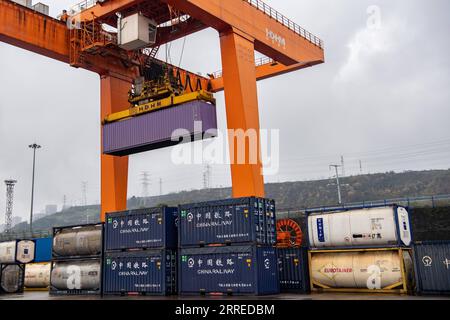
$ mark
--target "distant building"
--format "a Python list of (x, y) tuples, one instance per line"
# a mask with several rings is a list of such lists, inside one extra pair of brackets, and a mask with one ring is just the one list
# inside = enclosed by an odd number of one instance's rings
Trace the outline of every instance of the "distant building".
[(57, 205), (51, 204), (47, 205), (46, 204), (45, 210), (45, 214), (48, 215), (53, 214), (57, 212)]

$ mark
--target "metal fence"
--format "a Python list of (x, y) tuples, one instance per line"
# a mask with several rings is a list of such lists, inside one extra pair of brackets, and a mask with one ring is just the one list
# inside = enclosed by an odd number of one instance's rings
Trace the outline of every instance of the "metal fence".
[(262, 1), (260, 0), (243, 0), (259, 10), (263, 12), (283, 25), (310, 42), (323, 49), (324, 47), (323, 41), (319, 38), (301, 27), (271, 7)]
[(30, 231), (16, 232), (4, 233), (0, 234), (0, 241), (6, 241), (18, 239), (32, 239), (41, 238), (52, 237), (52, 234), (50, 230), (36, 230), (38, 231), (28, 232)]
[(280, 210), (276, 215), (280, 218), (302, 215), (309, 213), (326, 212), (344, 210), (363, 208), (367, 208), (385, 206), (393, 204), (410, 207), (429, 207), (450, 206), (450, 194), (443, 194), (445, 195), (422, 196), (414, 197), (398, 198), (378, 200), (357, 202), (331, 206), (326, 206), (307, 208), (297, 208)]

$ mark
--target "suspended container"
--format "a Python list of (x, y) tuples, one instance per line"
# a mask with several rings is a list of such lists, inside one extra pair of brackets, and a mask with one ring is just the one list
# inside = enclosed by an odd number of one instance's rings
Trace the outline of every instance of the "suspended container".
[(434, 295), (450, 295), (450, 241), (424, 241), (422, 242), (415, 242), (413, 246), (415, 270), (416, 272), (417, 293), (421, 295), (433, 294)]
[(86, 258), (88, 259), (74, 260), (76, 259), (52, 261), (51, 265), (50, 282), (50, 294), (55, 295), (96, 295), (101, 294), (101, 259), (95, 258)]
[(308, 231), (310, 248), (317, 249), (365, 248), (388, 247), (406, 247), (411, 245), (412, 238), (408, 212), (406, 208), (394, 205), (385, 207), (367, 208), (346, 211), (311, 214), (308, 217)]
[(35, 260), (35, 242), (32, 240), (12, 240), (14, 241), (0, 242), (0, 264), (11, 264), (20, 263), (18, 264), (30, 263)]
[(25, 265), (25, 278), (24, 282), (25, 290), (29, 291), (33, 291), (48, 290), (50, 284), (51, 262), (44, 262), (42, 263), (37, 263), (29, 264)]
[(185, 295), (265, 295), (278, 294), (280, 290), (279, 286), (278, 269), (278, 265), (276, 249), (272, 247), (260, 247), (253, 245), (246, 246), (230, 246), (195, 248), (180, 249), (179, 266), (180, 270), (179, 289), (180, 294)]
[(390, 293), (405, 294), (412, 290), (414, 278), (413, 271), (413, 263), (410, 249), (400, 248), (386, 248), (382, 249), (360, 249), (338, 250), (321, 250), (309, 251), (309, 267), (311, 290), (317, 292), (355, 292), (378, 293)]
[(63, 259), (61, 260), (72, 259), (81, 259), (90, 257), (97, 258), (101, 256), (102, 252), (102, 248), (103, 224), (99, 223), (100, 224), (92, 224), (76, 226), (60, 227), (53, 227), (53, 241), (52, 260)]
[(103, 295), (171, 295), (177, 293), (177, 254), (176, 249), (154, 249), (152, 250), (143, 250), (127, 252), (106, 253), (104, 258), (103, 291)]
[(47, 238), (40, 238), (34, 239), (36, 249), (35, 250), (35, 257), (34, 262), (38, 263), (41, 262), (47, 262), (51, 261), (52, 257), (52, 248), (53, 238), (49, 237)]
[(177, 248), (177, 229), (176, 225), (177, 213), (177, 207), (172, 207), (162, 206), (164, 207), (132, 210), (119, 212), (107, 213), (105, 227), (105, 251), (115, 250), (134, 249), (157, 248)]
[(0, 264), (0, 293), (7, 294), (11, 294), (22, 293), (24, 290), (24, 286), (25, 264)]
[(216, 105), (203, 101), (199, 100), (132, 117), (124, 120), (109, 123), (102, 125), (102, 131), (103, 153), (116, 156), (124, 156), (167, 147), (183, 143), (210, 138), (217, 136), (217, 126)]
[[(275, 219), (275, 204), (273, 200), (253, 197), (249, 197), (189, 204), (179, 206), (179, 247), (190, 247), (222, 244), (227, 245), (234, 243), (242, 244), (247, 243), (266, 245), (274, 245), (276, 242), (276, 227), (273, 219)], [(270, 211), (266, 210), (269, 203)]]
[(308, 256), (307, 249), (299, 247), (300, 248), (277, 248), (278, 255), (280, 290), (281, 292), (300, 293), (310, 293), (310, 288), (308, 264)]

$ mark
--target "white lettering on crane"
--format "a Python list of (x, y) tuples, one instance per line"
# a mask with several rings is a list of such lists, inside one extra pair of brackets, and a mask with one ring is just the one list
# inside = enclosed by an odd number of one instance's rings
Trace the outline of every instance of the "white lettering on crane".
[(272, 41), (272, 43), (277, 44), (281, 47), (286, 48), (286, 39), (270, 30), (267, 27), (266, 30), (266, 37), (267, 39)]

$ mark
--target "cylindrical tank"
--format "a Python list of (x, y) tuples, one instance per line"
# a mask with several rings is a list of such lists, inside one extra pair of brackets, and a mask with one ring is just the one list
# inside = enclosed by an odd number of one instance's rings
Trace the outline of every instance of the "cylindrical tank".
[(409, 246), (411, 242), (411, 235), (408, 211), (404, 207), (390, 206), (387, 207), (369, 208), (319, 214), (313, 214), (308, 217), (309, 243), (311, 248), (350, 247), (358, 247), (375, 246), (379, 247), (388, 246)]
[(34, 261), (35, 255), (35, 242), (31, 240), (15, 240), (13, 241), (4, 242), (0, 243), (0, 263), (6, 264), (21, 263), (29, 263)]
[(24, 274), (23, 265), (19, 265), (15, 264), (16, 265), (11, 265), (3, 266), (1, 270), (0, 282), (1, 290), (7, 293), (17, 293), (22, 291), (24, 283), (23, 278)]
[(95, 255), (101, 253), (102, 230), (100, 226), (85, 226), (81, 227), (78, 227), (63, 229), (54, 236), (53, 243), (53, 252), (58, 256), (72, 256)]
[(50, 279), (51, 263), (36, 263), (34, 264), (27, 264), (25, 267), (25, 288), (47, 288), (50, 284)]
[[(379, 250), (381, 251), (341, 252), (311, 252), (311, 280), (315, 283), (323, 285), (332, 288), (378, 289), (382, 289), (393, 285), (402, 283), (404, 281), (401, 269), (401, 260), (398, 250)], [(408, 254), (402, 257), (407, 260)], [(409, 272), (408, 268), (405, 267), (405, 272)], [(404, 265), (410, 266), (410, 261)]]
[(91, 261), (75, 261), (55, 262), (51, 274), (51, 286), (59, 290), (98, 290), (100, 287), (100, 260), (93, 260)]
[(0, 263), (14, 263), (15, 261), (16, 245), (16, 241), (7, 241), (9, 242), (4, 242), (0, 243)]

